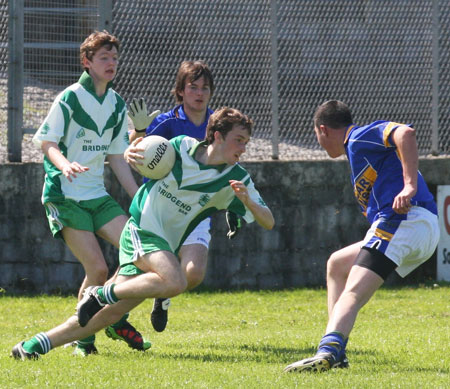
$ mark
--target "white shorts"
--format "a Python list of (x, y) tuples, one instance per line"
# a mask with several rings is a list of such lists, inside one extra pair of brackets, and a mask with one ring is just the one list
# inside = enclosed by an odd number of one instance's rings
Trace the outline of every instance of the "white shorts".
[(398, 221), (387, 221), (383, 219), (379, 219), (372, 224), (363, 241), (361, 246), (377, 249), (399, 266), (395, 269), (402, 278), (406, 276), (420, 265), (430, 258), (436, 249), (440, 235), (440, 231), (438, 221), (438, 217), (426, 209), (415, 205), (408, 213), (406, 220)]
[(208, 248), (209, 248), (209, 243), (211, 239), (210, 230), (210, 218), (208, 218), (199, 223), (197, 226), (190, 234), (186, 239), (183, 244), (183, 246), (188, 245), (197, 244), (201, 244)]

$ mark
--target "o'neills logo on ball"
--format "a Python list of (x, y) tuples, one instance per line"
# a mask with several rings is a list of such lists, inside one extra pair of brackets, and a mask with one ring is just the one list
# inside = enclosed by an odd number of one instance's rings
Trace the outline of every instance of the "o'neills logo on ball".
[(160, 162), (168, 147), (169, 146), (165, 143), (161, 143), (157, 148), (156, 150), (155, 157), (148, 163), (147, 167), (150, 169), (154, 169), (158, 164)]

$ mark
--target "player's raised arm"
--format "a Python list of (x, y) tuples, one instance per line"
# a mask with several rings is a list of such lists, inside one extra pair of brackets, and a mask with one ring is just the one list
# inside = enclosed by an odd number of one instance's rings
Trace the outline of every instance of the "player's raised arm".
[(89, 170), (89, 168), (81, 165), (76, 161), (70, 162), (62, 153), (56, 142), (46, 141), (42, 141), (41, 149), (47, 157), (63, 174), (71, 183), (72, 181), (72, 177), (75, 178), (77, 177), (76, 173), (81, 173)]
[(146, 130), (156, 116), (158, 116), (162, 111), (157, 110), (148, 115), (147, 111), (147, 107), (145, 102), (143, 98), (133, 99), (132, 103), (130, 104), (128, 114), (133, 123), (135, 129), (129, 133), (129, 139), (131, 143), (138, 138), (146, 135)]
[(270, 230), (272, 229), (275, 223), (272, 213), (269, 208), (261, 205), (252, 200), (249, 195), (247, 188), (243, 182), (234, 180), (230, 180), (230, 185), (239, 199), (252, 213), (257, 223), (264, 228)]
[(418, 164), (418, 151), (415, 131), (413, 128), (403, 125), (393, 131), (392, 138), (398, 149), (403, 170), (403, 176), (404, 186), (402, 190), (394, 199), (392, 208), (396, 213), (405, 214), (411, 209), (411, 199), (416, 194), (417, 190)]

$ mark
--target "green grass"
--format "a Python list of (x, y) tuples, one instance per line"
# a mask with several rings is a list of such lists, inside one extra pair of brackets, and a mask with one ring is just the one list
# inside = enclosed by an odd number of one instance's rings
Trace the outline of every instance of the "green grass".
[(111, 341), (102, 332), (97, 335), (97, 344), (100, 354), (86, 358), (71, 356), (71, 349), (57, 348), (37, 361), (18, 362), (8, 357), (13, 344), (58, 324), (74, 313), (75, 297), (40, 296), (36, 297), (0, 297), (0, 351), (0, 388), (56, 387), (67, 388), (260, 388), (450, 388), (450, 285), (439, 287), (382, 288), (360, 313), (348, 346), (349, 369), (332, 371), (322, 374), (284, 374), (283, 369), (287, 364), (312, 355), (323, 333), (326, 322), (326, 291), (322, 289), (305, 289), (273, 292), (189, 293), (174, 298), (170, 309), (168, 328), (162, 333), (154, 333), (148, 318), (153, 301), (147, 301), (131, 312), (130, 321), (154, 343), (152, 349), (144, 353), (131, 350), (124, 343)]

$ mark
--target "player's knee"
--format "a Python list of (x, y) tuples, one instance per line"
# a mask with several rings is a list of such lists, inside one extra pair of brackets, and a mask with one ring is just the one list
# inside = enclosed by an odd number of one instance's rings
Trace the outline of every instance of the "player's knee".
[(102, 285), (106, 282), (108, 275), (109, 271), (107, 265), (105, 264), (98, 264), (90, 269), (86, 273), (89, 280), (90, 280), (90, 284), (95, 285)]
[(203, 281), (205, 274), (205, 273), (204, 269), (195, 268), (191, 268), (187, 273), (187, 280), (188, 284), (187, 288), (190, 289), (194, 288), (199, 285)]
[(188, 284), (186, 277), (182, 274), (181, 273), (176, 276), (172, 277), (171, 279), (166, 282), (164, 296), (167, 297), (173, 297), (184, 292), (187, 288)]
[(334, 279), (340, 277), (346, 277), (348, 274), (345, 264), (338, 252), (334, 252), (336, 253), (331, 254), (327, 262), (327, 279)]

